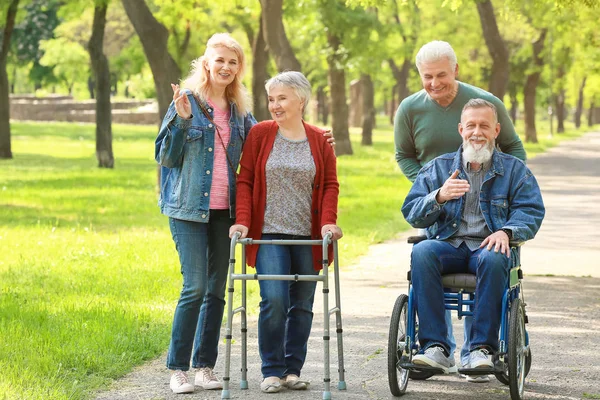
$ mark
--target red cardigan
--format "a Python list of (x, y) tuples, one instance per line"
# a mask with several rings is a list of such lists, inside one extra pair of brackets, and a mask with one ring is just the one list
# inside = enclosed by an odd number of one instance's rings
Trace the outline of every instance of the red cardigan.
[[(266, 203), (266, 176), (265, 169), (267, 161), (273, 147), (278, 130), (278, 124), (274, 121), (264, 121), (257, 124), (251, 129), (244, 146), (240, 164), (240, 172), (237, 180), (236, 211), (236, 223), (249, 227), (248, 238), (261, 239)], [(321, 232), (322, 225), (337, 223), (337, 207), (339, 191), (339, 184), (337, 180), (336, 158), (332, 148), (323, 135), (324, 130), (303, 122), (316, 169), (315, 177), (312, 194), (312, 212), (311, 233), (312, 239), (322, 239)], [(248, 245), (246, 251), (247, 265), (255, 266), (258, 249), (259, 245)], [(315, 270), (322, 270), (322, 246), (313, 246), (313, 257)], [(333, 249), (330, 244), (328, 251), (328, 260), (330, 264), (333, 260)]]

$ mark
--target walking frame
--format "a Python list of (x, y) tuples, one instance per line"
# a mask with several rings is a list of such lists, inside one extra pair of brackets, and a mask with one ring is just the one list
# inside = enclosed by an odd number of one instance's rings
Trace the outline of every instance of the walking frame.
[[(241, 371), (240, 390), (248, 389), (247, 372), (247, 347), (246, 282), (250, 280), (276, 280), (299, 281), (313, 281), (322, 282), (324, 322), (323, 344), (324, 358), (324, 383), (323, 400), (331, 400), (330, 381), (330, 314), (335, 314), (338, 352), (338, 369), (339, 375), (338, 390), (345, 390), (346, 388), (343, 354), (342, 324), (340, 294), (338, 251), (337, 241), (331, 241), (332, 235), (329, 231), (322, 240), (255, 240), (250, 238), (239, 239), (240, 233), (236, 232), (231, 241), (228, 280), (228, 290), (226, 336), (226, 350), (225, 369), (221, 399), (230, 399), (230, 366), (233, 314), (241, 313)], [(246, 255), (245, 246), (254, 244), (289, 245), (322, 245), (323, 273), (318, 275), (284, 275), (252, 274), (246, 274)], [(328, 246), (333, 242), (334, 260), (335, 307), (329, 309), (329, 301)], [(241, 306), (233, 309), (234, 280), (240, 280), (242, 289)], [(235, 250), (237, 242), (242, 244), (241, 261), (241, 274), (235, 274)]]

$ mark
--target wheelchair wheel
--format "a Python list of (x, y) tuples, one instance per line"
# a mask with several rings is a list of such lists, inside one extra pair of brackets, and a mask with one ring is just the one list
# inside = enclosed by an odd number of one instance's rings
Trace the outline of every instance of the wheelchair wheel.
[(529, 349), (529, 351), (525, 358), (525, 377), (527, 377), (529, 373), (531, 366), (532, 362), (532, 358), (531, 349)]
[(510, 310), (509, 325), (508, 352), (508, 374), (511, 399), (516, 400), (520, 400), (523, 398), (524, 384), (526, 373), (527, 356), (524, 306), (520, 299), (516, 298), (512, 302)]
[(397, 365), (405, 349), (405, 343), (407, 332), (407, 324), (408, 296), (404, 295), (400, 295), (396, 300), (391, 318), (389, 335), (388, 340), (388, 378), (390, 391), (393, 396), (400, 396), (404, 394), (408, 383), (409, 371), (398, 367)]

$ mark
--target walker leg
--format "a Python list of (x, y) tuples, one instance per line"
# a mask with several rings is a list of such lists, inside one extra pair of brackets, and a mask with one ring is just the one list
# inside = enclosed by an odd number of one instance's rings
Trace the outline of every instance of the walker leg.
[(341, 299), (339, 275), (338, 250), (337, 241), (333, 241), (334, 257), (334, 282), (335, 288), (336, 310), (336, 328), (337, 336), (338, 358), (338, 369), (339, 375), (338, 390), (346, 390), (344, 361), (343, 338), (342, 316), (341, 311)]
[[(247, 281), (242, 280), (242, 296), (241, 303), (242, 301), (241, 318), (241, 338), (242, 336), (241, 350), (242, 354), (241, 355), (242, 359), (240, 389), (243, 390), (248, 390), (247, 370), (247, 332), (246, 301), (246, 297)], [(245, 256), (245, 252), (244, 252), (242, 268), (242, 274), (246, 274)]]
[(234, 285), (232, 277), (235, 266), (235, 261), (234, 257), (235, 245), (232, 245), (232, 248), (230, 256), (230, 261), (228, 275), (228, 292), (227, 311), (226, 334), (226, 345), (225, 370), (223, 380), (223, 387), (221, 395), (221, 399), (229, 399), (230, 397), (229, 383), (230, 377), (230, 366), (232, 330), (233, 308), (233, 301)]
[(326, 260), (324, 258), (323, 265), (323, 273), (324, 277), (323, 284), (323, 303), (324, 325), (323, 346), (324, 344), (324, 387), (323, 398), (324, 400), (331, 399), (330, 384), (330, 339), (329, 316), (329, 306), (328, 297), (329, 293), (328, 278), (328, 265)]

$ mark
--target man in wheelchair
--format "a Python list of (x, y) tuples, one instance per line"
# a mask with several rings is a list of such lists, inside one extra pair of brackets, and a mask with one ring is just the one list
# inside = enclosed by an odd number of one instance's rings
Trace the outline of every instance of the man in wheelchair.
[(403, 216), (414, 228), (427, 228), (427, 239), (413, 246), (411, 265), (412, 284), (419, 321), (419, 339), (421, 351), (412, 358), (415, 365), (438, 368), (447, 373), (455, 364), (453, 357), (449, 357), (442, 274), (466, 272), (475, 274), (477, 279), (473, 312), (473, 323), (470, 334), (471, 343), (469, 361), (463, 368), (493, 369), (492, 355), (498, 351), (498, 340), (502, 309), (502, 298), (512, 263), (510, 241), (523, 242), (533, 238), (541, 226), (545, 211), (540, 190), (535, 178), (522, 161), (495, 149), (495, 140), (500, 131), (495, 105), (481, 99), (472, 99), (464, 106), (458, 128), (464, 142), (457, 152), (443, 155), (426, 164), (420, 171), (402, 207)]

